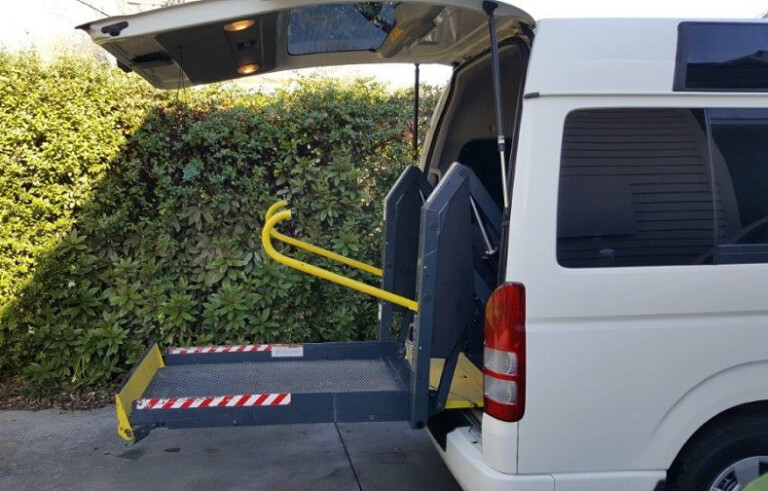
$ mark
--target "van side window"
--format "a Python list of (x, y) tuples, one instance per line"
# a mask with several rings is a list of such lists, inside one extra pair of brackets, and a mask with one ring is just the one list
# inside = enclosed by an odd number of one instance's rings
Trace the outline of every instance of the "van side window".
[(559, 189), (557, 236), (557, 260), (562, 266), (576, 268), (669, 265), (691, 264), (714, 248), (714, 216), (704, 111), (688, 109), (631, 109), (594, 109), (574, 111), (567, 116), (564, 130)]
[(743, 92), (768, 91), (768, 25), (762, 23), (684, 22), (679, 25), (678, 47), (674, 85), (674, 91), (736, 91)]
[(713, 258), (714, 263), (745, 263), (768, 262), (768, 109), (708, 109), (707, 113), (710, 127), (712, 152), (718, 196), (733, 196), (733, 202), (726, 211), (718, 208), (717, 213), (731, 213), (723, 222), (729, 226), (718, 232), (718, 246)]
[(574, 111), (566, 117), (564, 130), (558, 198), (557, 257), (560, 265), (571, 268), (754, 263), (768, 263), (768, 109), (671, 109), (595, 109)]

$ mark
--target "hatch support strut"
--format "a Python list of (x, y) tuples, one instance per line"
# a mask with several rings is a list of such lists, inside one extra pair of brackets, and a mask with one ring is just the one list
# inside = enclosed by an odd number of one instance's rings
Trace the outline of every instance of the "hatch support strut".
[(420, 73), (420, 66), (417, 62), (415, 65), (414, 92), (413, 133), (413, 151), (414, 161), (418, 161), (418, 152), (419, 148), (418, 135), (419, 113), (420, 100), (419, 99)]
[(503, 196), (504, 208), (509, 207), (509, 202), (507, 184), (506, 159), (506, 144), (502, 119), (502, 103), (500, 79), (500, 68), (496, 21), (494, 14), (498, 4), (487, 0), (483, 2), (483, 8), (489, 18), (489, 25), (492, 60), (492, 68), (495, 112), (496, 118), (497, 140), (500, 159), (500, 167)]

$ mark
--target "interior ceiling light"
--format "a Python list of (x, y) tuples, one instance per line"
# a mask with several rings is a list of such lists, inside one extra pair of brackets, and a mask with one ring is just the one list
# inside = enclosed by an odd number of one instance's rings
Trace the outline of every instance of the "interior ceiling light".
[(241, 20), (235, 21), (224, 26), (224, 30), (230, 32), (235, 32), (242, 31), (249, 28), (255, 24), (255, 20), (248, 19), (246, 20)]
[(247, 75), (255, 73), (260, 69), (259, 65), (254, 63), (249, 63), (251, 64), (245, 64), (239, 67), (237, 71), (238, 74), (243, 75)]

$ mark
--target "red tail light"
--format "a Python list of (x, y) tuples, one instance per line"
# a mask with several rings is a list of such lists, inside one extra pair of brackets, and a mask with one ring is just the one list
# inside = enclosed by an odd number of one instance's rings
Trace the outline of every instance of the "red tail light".
[(484, 387), (484, 409), (489, 415), (501, 420), (512, 422), (520, 420), (523, 416), (525, 407), (525, 289), (522, 284), (508, 283), (497, 288), (488, 299), (485, 310)]

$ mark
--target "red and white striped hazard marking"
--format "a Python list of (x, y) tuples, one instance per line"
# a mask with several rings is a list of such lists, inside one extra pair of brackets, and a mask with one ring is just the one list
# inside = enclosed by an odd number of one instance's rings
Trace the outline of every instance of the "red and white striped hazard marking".
[(266, 393), (264, 394), (236, 395), (231, 395), (216, 397), (194, 397), (172, 398), (162, 398), (140, 399), (136, 401), (136, 408), (139, 410), (156, 409), (191, 409), (221, 407), (243, 407), (266, 406), (286, 406), (291, 404), (291, 393)]
[(225, 346), (188, 347), (168, 348), (168, 355), (200, 354), (223, 353), (263, 352), (270, 352), (272, 349), (272, 345), (268, 344), (263, 344), (259, 345), (247, 345)]

